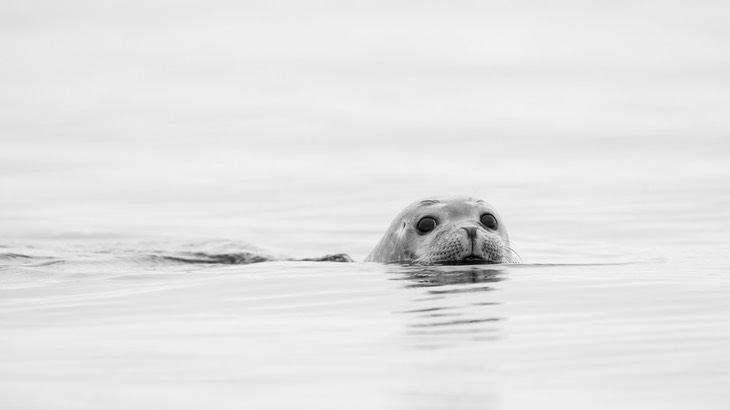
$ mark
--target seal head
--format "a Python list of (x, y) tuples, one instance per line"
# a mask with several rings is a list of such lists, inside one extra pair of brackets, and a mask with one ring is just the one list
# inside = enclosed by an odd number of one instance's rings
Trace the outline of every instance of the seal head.
[(407, 207), (396, 217), (383, 237), (366, 259), (366, 262), (399, 263), (425, 265), (456, 264), (512, 263), (519, 262), (519, 257), (510, 247), (506, 227), (494, 208), (484, 201), (464, 196), (451, 196), (427, 198), (413, 203)]

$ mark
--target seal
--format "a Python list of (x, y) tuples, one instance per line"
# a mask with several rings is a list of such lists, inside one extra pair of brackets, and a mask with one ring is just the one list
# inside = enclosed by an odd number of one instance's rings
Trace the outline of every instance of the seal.
[(382, 238), (365, 260), (366, 262), (394, 263), (424, 265), (487, 264), (496, 263), (519, 263), (519, 255), (510, 247), (508, 235), (505, 225), (494, 208), (485, 201), (465, 196), (433, 197), (414, 202), (398, 214)]

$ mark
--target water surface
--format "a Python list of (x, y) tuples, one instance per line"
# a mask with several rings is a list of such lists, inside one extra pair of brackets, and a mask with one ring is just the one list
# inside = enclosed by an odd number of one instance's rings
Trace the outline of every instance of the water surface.
[[(723, 409), (730, 398), (730, 234), (730, 121), (730, 62), (726, 4), (713, 2), (572, 4), (456, 2), (448, 7), (434, 2), (279, 2), (268, 5), (224, 2), (111, 2), (57, 6), (33, 1), (1, 6), (0, 41), (0, 275), (0, 407), (10, 409), (238, 409), (242, 408), (483, 409)], [(501, 213), (523, 264), (431, 268), (361, 263), (274, 261), (250, 264), (216, 263), (216, 255), (264, 254), (278, 258), (303, 258), (343, 252), (362, 262), (398, 211), (415, 199), (438, 194), (467, 194), (490, 201)]]

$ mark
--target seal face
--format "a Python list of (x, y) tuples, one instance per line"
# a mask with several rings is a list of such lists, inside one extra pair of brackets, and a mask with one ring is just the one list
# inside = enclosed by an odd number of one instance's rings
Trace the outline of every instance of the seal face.
[(512, 263), (519, 262), (519, 256), (510, 248), (507, 231), (504, 224), (494, 208), (484, 201), (464, 196), (451, 196), (429, 198), (415, 202), (407, 207), (396, 217), (383, 237), (366, 259), (365, 262), (403, 263), (423, 265), (456, 264)]

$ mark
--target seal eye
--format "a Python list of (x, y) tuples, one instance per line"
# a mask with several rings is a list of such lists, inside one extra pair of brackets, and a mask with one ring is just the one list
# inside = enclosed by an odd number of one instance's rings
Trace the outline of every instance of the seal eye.
[(493, 230), (497, 229), (498, 224), (496, 218), (491, 214), (486, 213), (488, 214), (483, 214), (480, 219), (480, 222), (486, 227)]
[(430, 217), (424, 217), (418, 222), (416, 227), (419, 232), (420, 233), (425, 234), (430, 232), (434, 230), (437, 224), (436, 220), (434, 218)]

